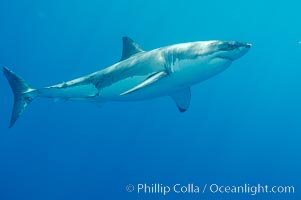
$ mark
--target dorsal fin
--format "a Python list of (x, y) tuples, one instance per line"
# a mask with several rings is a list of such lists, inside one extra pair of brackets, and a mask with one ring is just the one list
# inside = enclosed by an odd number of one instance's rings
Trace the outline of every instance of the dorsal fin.
[(123, 47), (121, 60), (120, 58), (120, 62), (121, 61), (126, 59), (137, 53), (142, 52), (143, 52), (143, 48), (142, 50), (139, 45), (130, 38), (128, 37), (122, 37)]

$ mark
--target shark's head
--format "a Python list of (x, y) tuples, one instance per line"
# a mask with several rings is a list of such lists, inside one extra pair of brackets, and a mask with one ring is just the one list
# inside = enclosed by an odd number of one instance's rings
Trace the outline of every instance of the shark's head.
[[(242, 42), (232, 41), (214, 41), (210, 43), (208, 43), (207, 48), (206, 48), (209, 54), (212, 54), (212, 56), (218, 58), (227, 59), (231, 61), (233, 61), (237, 59), (246, 54), (251, 47), (251, 44)], [(198, 48), (202, 49), (202, 45), (201, 44)]]
[(232, 62), (233, 61), (239, 58), (248, 52), (248, 51), (251, 47), (251, 44), (247, 43), (240, 42), (234, 41), (206, 41), (202, 42), (195, 42), (183, 44), (183, 46), (179, 46), (175, 52), (177, 52), (180, 58), (186, 58), (194, 60), (203, 60), (224, 59)]
[(206, 79), (222, 71), (228, 67), (235, 60), (241, 57), (248, 52), (252, 44), (233, 41), (205, 41), (203, 42), (195, 42), (176, 45), (172, 46), (165, 54), (165, 59), (170, 67), (172, 72), (181, 75), (185, 79), (184, 77), (191, 77), (188, 79), (193, 80), (192, 83), (201, 81)]

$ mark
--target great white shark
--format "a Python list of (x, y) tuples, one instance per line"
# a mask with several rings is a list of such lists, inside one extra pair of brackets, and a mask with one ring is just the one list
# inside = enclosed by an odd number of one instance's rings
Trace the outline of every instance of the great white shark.
[(138, 44), (128, 37), (122, 37), (123, 45), (122, 55), (120, 61), (109, 67), (85, 76), (72, 80), (54, 85), (38, 89), (33, 88), (19, 76), (6, 67), (2, 69), (11, 87), (14, 94), (14, 104), (10, 124), (11, 128), (26, 108), (36, 97), (40, 97), (73, 101), (85, 101), (100, 104), (110, 101), (133, 101), (149, 99), (164, 96), (170, 96), (175, 102), (179, 110), (183, 112), (187, 110), (190, 104), (191, 94), (191, 86), (207, 79), (223, 71), (230, 66), (232, 62), (247, 53), (252, 44), (234, 41), (221, 41), (217, 40), (209, 41), (201, 41), (176, 44), (159, 48), (149, 51), (144, 51)]

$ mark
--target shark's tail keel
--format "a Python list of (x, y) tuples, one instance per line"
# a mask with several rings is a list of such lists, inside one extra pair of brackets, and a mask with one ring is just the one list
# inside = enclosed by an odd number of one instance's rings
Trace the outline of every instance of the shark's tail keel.
[(37, 95), (37, 90), (31, 88), (21, 77), (17, 75), (6, 67), (3, 67), (3, 72), (7, 79), (11, 87), (14, 94), (14, 105), (11, 118), (10, 125), (9, 127), (11, 128), (22, 113), (29, 104)]

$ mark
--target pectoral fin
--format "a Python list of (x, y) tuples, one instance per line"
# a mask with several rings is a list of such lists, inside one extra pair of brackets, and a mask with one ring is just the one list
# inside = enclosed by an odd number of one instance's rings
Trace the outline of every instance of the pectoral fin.
[(191, 92), (190, 87), (188, 87), (183, 89), (182, 89), (171, 94), (170, 96), (175, 102), (180, 112), (184, 112), (189, 108), (191, 96)]
[(126, 95), (141, 89), (154, 83), (167, 75), (167, 73), (163, 71), (162, 72), (158, 72), (153, 74), (150, 76), (144, 81), (138, 85), (133, 88), (122, 93), (119, 95)]

